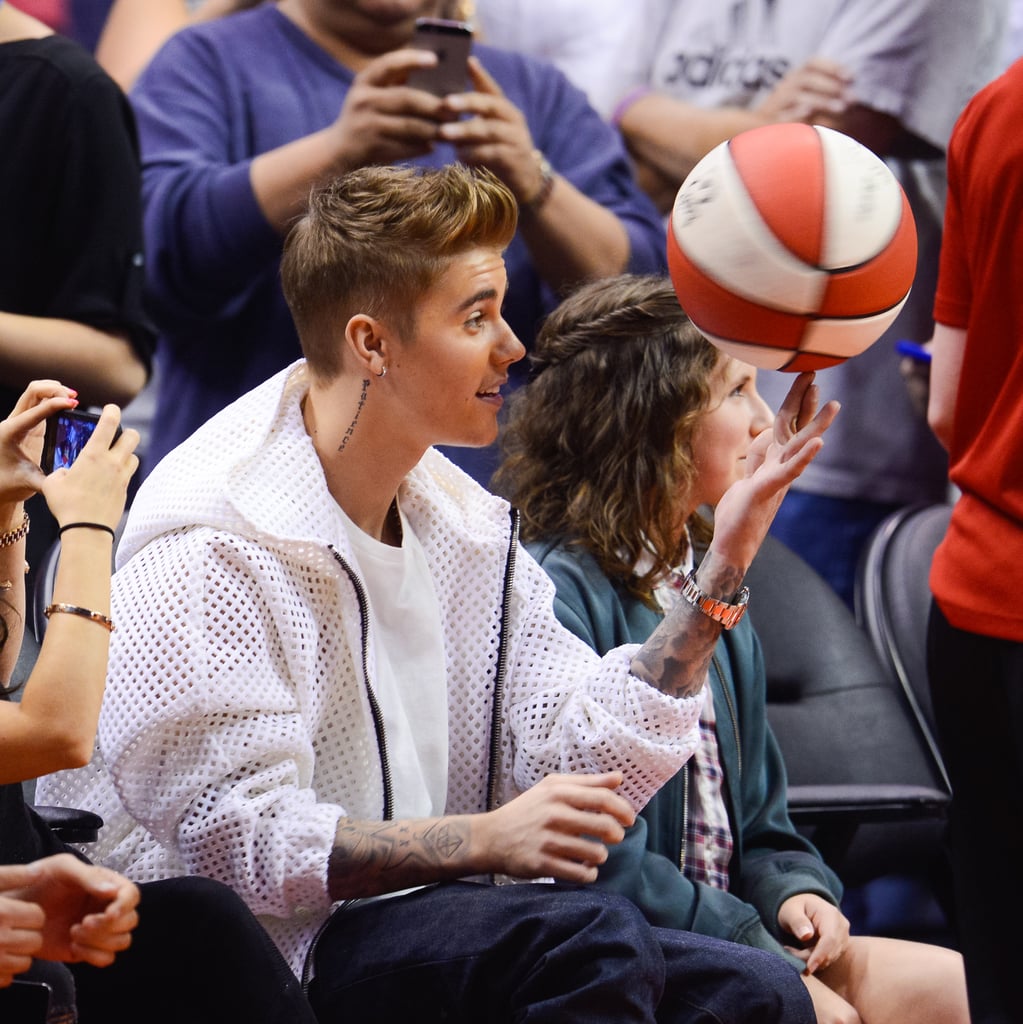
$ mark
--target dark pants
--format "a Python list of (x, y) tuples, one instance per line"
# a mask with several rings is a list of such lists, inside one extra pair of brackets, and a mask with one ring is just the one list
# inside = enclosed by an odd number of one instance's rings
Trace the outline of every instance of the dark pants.
[(965, 959), (972, 1024), (1007, 1024), (1020, 1021), (1019, 968), (1019, 926), (1023, 916), (1023, 889), (1020, 877), (1023, 864), (1023, 644), (969, 633), (952, 627), (936, 605), (932, 605), (928, 641), (928, 668), (939, 738), (953, 790), (950, 830), (960, 947)]
[(362, 904), (336, 912), (317, 946), (310, 998), (321, 1024), (340, 1024), (351, 1021), (488, 1024), (495, 1022), (578, 1024), (645, 1022), (794, 1023), (814, 1021), (810, 1000), (796, 971), (780, 957), (689, 933), (650, 928), (638, 910), (623, 897), (594, 888), (544, 884), (489, 886), (454, 881), (406, 895)]
[(130, 949), (118, 955), (112, 966), (100, 969), (81, 964), (71, 965), (76, 984), (80, 1024), (243, 1024), (314, 1024), (315, 1018), (292, 971), (255, 917), (231, 889), (205, 878), (191, 877), (143, 884), (138, 923)]

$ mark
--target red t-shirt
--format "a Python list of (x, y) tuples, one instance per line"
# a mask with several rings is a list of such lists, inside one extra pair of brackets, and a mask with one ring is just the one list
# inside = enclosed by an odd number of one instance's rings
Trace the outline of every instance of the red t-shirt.
[(950, 477), (963, 494), (953, 511), (948, 534), (936, 552), (931, 574), (931, 588), (945, 616), (955, 627), (988, 636), (1023, 642), (1023, 272), (1023, 134), (1019, 127), (1019, 112), (1023, 104), (1023, 61), (1018, 61), (1003, 75), (978, 93), (964, 110), (953, 132), (948, 151), (949, 187), (934, 319), (944, 324), (966, 329), (964, 357), (956, 400), (950, 446)]

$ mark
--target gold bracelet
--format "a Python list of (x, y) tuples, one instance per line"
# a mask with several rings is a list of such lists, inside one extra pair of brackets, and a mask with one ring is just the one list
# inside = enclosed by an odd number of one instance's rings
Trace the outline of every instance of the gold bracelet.
[(79, 606), (66, 603), (52, 603), (44, 609), (44, 615), (48, 618), (54, 613), (65, 613), (79, 616), (99, 624), (109, 632), (113, 632), (115, 627), (111, 618), (98, 612)]
[(0, 548), (7, 547), (17, 543), (25, 537), (29, 530), (30, 520), (28, 512), (24, 510), (22, 524), (15, 529), (0, 535)]

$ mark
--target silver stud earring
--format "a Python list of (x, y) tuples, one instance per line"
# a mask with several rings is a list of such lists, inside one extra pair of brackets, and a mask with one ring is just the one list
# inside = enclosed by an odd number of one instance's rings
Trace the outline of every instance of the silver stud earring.
[(382, 378), (386, 376), (387, 370), (386, 364), (381, 369), (376, 375), (378, 378)]

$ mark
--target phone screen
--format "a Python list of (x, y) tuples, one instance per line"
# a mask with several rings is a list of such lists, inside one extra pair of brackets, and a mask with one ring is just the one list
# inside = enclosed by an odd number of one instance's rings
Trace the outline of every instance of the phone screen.
[(470, 54), (472, 42), (472, 28), (465, 22), (425, 18), (417, 20), (411, 48), (429, 50), (437, 55), (438, 62), (434, 67), (415, 69), (408, 75), (407, 84), (440, 96), (465, 91), (467, 79), (467, 61)]
[[(50, 417), (46, 422), (41, 468), (48, 474), (57, 468), (69, 468), (78, 456), (95, 429), (100, 415), (76, 410), (66, 410)], [(115, 434), (115, 438), (121, 433), (120, 426)]]

